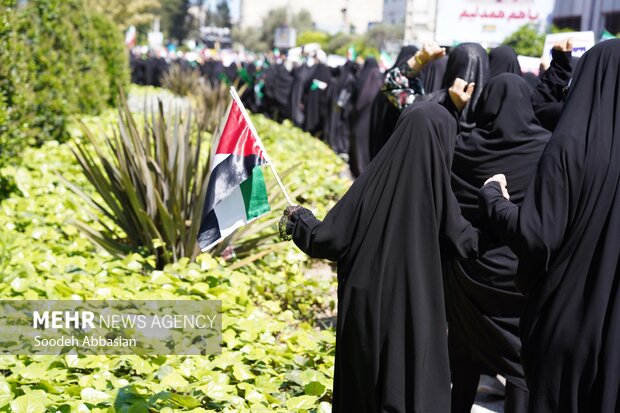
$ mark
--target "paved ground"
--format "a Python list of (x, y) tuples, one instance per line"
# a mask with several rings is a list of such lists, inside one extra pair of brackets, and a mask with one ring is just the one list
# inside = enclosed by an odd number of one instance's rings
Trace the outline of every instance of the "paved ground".
[(191, 104), (189, 99), (177, 96), (165, 89), (157, 89), (153, 88), (153, 90), (146, 93), (129, 93), (127, 101), (128, 105), (131, 111), (135, 113), (139, 113), (144, 112), (145, 106), (150, 113), (150, 109), (157, 109), (158, 101), (161, 100), (165, 111), (168, 111), (169, 109), (178, 107), (181, 109), (185, 109), (189, 108)]

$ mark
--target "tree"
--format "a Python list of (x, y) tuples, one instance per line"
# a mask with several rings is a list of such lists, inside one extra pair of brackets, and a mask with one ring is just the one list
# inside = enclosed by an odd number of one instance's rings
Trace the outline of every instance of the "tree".
[(510, 46), (520, 55), (531, 56), (541, 56), (543, 52), (545, 34), (541, 34), (534, 25), (526, 24), (521, 27), (506, 38), (502, 44)]
[(217, 5), (216, 11), (217, 10), (215, 22), (217, 27), (231, 27), (231, 18), (229, 5), (227, 0), (221, 0)]
[(396, 41), (401, 42), (404, 36), (404, 25), (394, 25), (380, 24), (374, 26), (364, 34), (364, 42), (366, 46), (380, 50), (385, 47), (386, 43)]
[(124, 0), (87, 0), (86, 5), (87, 9), (107, 16), (117, 25), (118, 29), (124, 31), (131, 25), (138, 26), (142, 26), (149, 25), (155, 18), (155, 12), (159, 9), (161, 5), (159, 0), (134, 0), (130, 1)]
[(341, 32), (339, 32), (330, 38), (326, 45), (324, 49), (326, 53), (331, 54), (337, 53), (338, 50), (346, 50), (349, 46), (351, 44), (355, 41), (356, 37), (353, 35)]
[(291, 17), (290, 25), (297, 30), (298, 34), (305, 31), (310, 31), (314, 29), (314, 24), (310, 12), (304, 9), (302, 9), (296, 14)]
[(313, 43), (318, 43), (322, 49), (325, 49), (328, 43), (330, 38), (329, 34), (324, 32), (318, 31), (305, 31), (297, 36), (297, 46), (302, 46), (306, 44)]
[(189, 5), (189, 0), (159, 0), (160, 2), (159, 14), (161, 17), (161, 26), (163, 31), (170, 37), (180, 41), (184, 40), (186, 38), (189, 31), (191, 18), (188, 13)]
[(263, 35), (262, 31), (260, 29), (253, 27), (249, 27), (245, 29), (241, 29), (233, 27), (231, 32), (231, 36), (234, 41), (240, 44), (247, 49), (257, 52), (267, 52), (269, 49), (269, 45), (262, 39)]

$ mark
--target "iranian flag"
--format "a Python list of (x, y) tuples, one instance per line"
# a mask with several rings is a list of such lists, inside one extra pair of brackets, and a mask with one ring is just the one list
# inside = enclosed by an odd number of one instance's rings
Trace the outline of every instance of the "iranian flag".
[(228, 236), (236, 229), (261, 216), (270, 211), (266, 187), (262, 167), (269, 164), (268, 157), (258, 136), (236, 92), (231, 88), (233, 99), (228, 109), (224, 126), (216, 135), (212, 147), (212, 161), (202, 219), (198, 237), (198, 242), (202, 251), (209, 250), (222, 239)]

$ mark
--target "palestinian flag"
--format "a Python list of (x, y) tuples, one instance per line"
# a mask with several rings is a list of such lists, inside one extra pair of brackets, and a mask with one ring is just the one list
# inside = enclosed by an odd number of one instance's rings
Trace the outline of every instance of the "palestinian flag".
[(261, 166), (268, 164), (267, 157), (259, 138), (245, 110), (236, 93), (231, 89), (233, 99), (229, 107), (224, 126), (213, 142), (212, 162), (201, 224), (197, 241), (202, 251), (208, 250), (221, 240), (229, 235), (236, 229), (270, 211), (265, 182)]

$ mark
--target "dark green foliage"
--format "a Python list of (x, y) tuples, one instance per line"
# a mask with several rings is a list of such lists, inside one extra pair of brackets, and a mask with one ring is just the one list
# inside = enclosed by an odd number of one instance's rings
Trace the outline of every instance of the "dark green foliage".
[[(535, 25), (527, 24), (522, 26), (505, 39), (502, 44), (512, 46), (519, 55), (538, 57), (542, 55), (546, 34), (540, 32)], [(551, 33), (571, 32), (573, 29), (561, 29), (553, 25), (549, 29), (550, 34)]]
[(221, 0), (217, 5), (217, 12), (214, 21), (214, 25), (221, 27), (231, 27), (231, 15), (229, 6), (227, 0)]
[(160, 0), (160, 8), (157, 13), (161, 16), (161, 27), (163, 32), (168, 34), (168, 36), (180, 42), (187, 37), (189, 29), (189, 17), (188, 13), (189, 5), (189, 0)]
[(96, 114), (112, 101), (118, 87), (128, 83), (127, 63), (122, 38), (108, 18), (89, 13), (82, 0), (31, 0), (17, 8), (15, 0), (2, 0), (0, 7), (0, 88), (0, 158), (4, 160), (17, 156), (25, 145), (36, 145), (50, 139), (63, 140), (66, 136), (66, 126), (70, 116), (79, 113)]
[(125, 88), (129, 83), (130, 74), (129, 71), (128, 52), (124, 45), (124, 40), (122, 34), (114, 23), (108, 18), (102, 15), (94, 14), (92, 18), (93, 27), (99, 36), (99, 41), (97, 44), (97, 55), (103, 59), (105, 70), (109, 79), (109, 92), (110, 98), (107, 102), (111, 105), (115, 105), (118, 95), (118, 91)]

